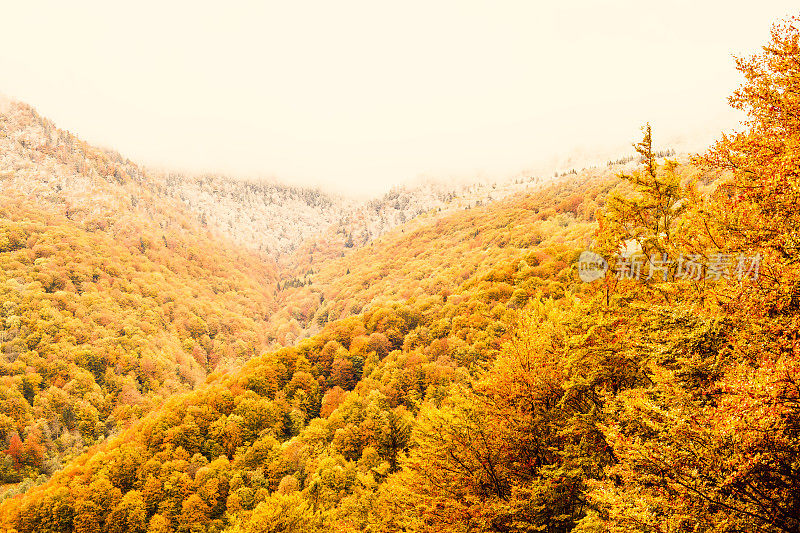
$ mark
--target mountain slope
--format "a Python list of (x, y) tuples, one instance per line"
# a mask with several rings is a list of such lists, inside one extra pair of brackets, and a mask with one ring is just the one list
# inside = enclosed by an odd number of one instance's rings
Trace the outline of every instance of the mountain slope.
[[(327, 322), (357, 314), (373, 305), (388, 301), (405, 301), (434, 294), (446, 297), (467, 280), (513, 278), (520, 261), (528, 260), (523, 269), (537, 280), (525, 285), (526, 297), (560, 277), (572, 258), (560, 245), (566, 241), (579, 242), (581, 233), (587, 246), (591, 239), (585, 236), (605, 188), (605, 182), (613, 175), (611, 171), (603, 169), (563, 178), (555, 184), (531, 188), (527, 194), (520, 193), (484, 206), (436, 212), (420, 216), (359, 249), (355, 249), (340, 257), (330, 253), (328, 247), (313, 241), (292, 254), (293, 276), (283, 280), (278, 296), (282, 308), (272, 317), (273, 331), (280, 342), (289, 342), (316, 330)], [(502, 272), (499, 265), (513, 261), (514, 267)]]
[[(7, 288), (3, 327), (22, 331), (23, 322), (36, 325), (2, 368), (10, 420), (28, 433), (9, 438), (3, 472), (29, 476), (0, 501), (0, 528), (10, 532), (138, 532), (411, 531), (584, 532), (797, 531), (800, 527), (800, 364), (800, 264), (798, 190), (800, 31), (794, 19), (773, 28), (771, 43), (757, 56), (737, 63), (746, 81), (731, 101), (749, 114), (748, 130), (725, 138), (687, 165), (655, 157), (649, 124), (636, 147), (642, 166), (622, 175), (577, 173), (550, 187), (482, 207), (420, 216), (363, 247), (334, 252), (336, 243), (309, 242), (295, 251), (296, 265), (272, 278), (237, 277), (247, 292), (249, 280), (270, 280), (263, 303), (286, 309), (245, 327), (287, 345), (252, 356), (241, 368), (219, 368), (192, 390), (173, 394), (161, 405), (67, 463), (49, 478), (32, 479), (43, 460), (43, 420), (33, 419), (39, 408), (80, 390), (91, 406), (103, 400), (105, 382), (85, 375), (96, 368), (74, 353), (76, 373), (65, 385), (57, 355), (46, 351), (48, 344), (81, 341), (72, 302), (90, 306), (109, 296), (108, 308), (124, 316), (127, 304), (159, 303), (139, 329), (174, 309), (157, 298), (173, 284), (189, 287), (178, 296), (200, 306), (205, 284), (214, 288), (214, 274), (233, 275), (219, 261), (236, 250), (222, 240), (198, 253), (147, 256), (152, 240), (129, 240), (173, 219), (156, 209), (155, 224), (94, 226), (91, 212), (71, 224), (56, 200), (30, 209), (21, 198), (12, 210), (3, 241)], [(96, 278), (48, 277), (50, 263), (63, 268), (66, 250), (117, 254), (124, 262), (107, 271), (101, 261)], [(199, 315), (184, 325), (201, 348), (211, 331)], [(175, 276), (168, 287), (147, 274), (165, 263)], [(160, 293), (138, 300), (130, 285), (156, 283)], [(176, 240), (204, 234), (187, 217)], [(579, 271), (602, 266), (593, 282), (581, 282)], [(103, 374), (106, 382), (129, 370), (123, 365)], [(112, 364), (118, 365), (136, 346), (125, 345)], [(255, 309), (249, 297), (240, 302), (242, 316)], [(197, 346), (178, 333), (184, 352)], [(578, 257), (589, 247), (595, 254), (588, 263)], [(85, 302), (80, 291), (99, 289)]]
[[(468, 379), (468, 368), (478, 369), (494, 359), (512, 329), (517, 310), (532, 298), (563, 297), (565, 289), (575, 285), (571, 263), (591, 235), (593, 210), (608, 188), (607, 177), (586, 175), (531, 196), (457, 212), (444, 217), (421, 218), (366, 247), (325, 263), (311, 285), (285, 288), (279, 296), (292, 314), (309, 295), (317, 302), (306, 312), (320, 332), (296, 345), (253, 358), (238, 372), (211, 375), (210, 383), (197, 391), (172, 398), (167, 404), (115, 438), (70, 463), (48, 483), (4, 504), (3, 514), (12, 517), (19, 532), (55, 526), (60, 520), (81, 527), (113, 528), (123, 522), (128, 530), (155, 528), (220, 530), (240, 520), (248, 520), (260, 502), (276, 501), (301, 511), (307, 503), (295, 490), (314, 491), (327, 523), (364, 493), (359, 484), (374, 488), (398, 467), (407, 448), (419, 402), (446, 398), (450, 386)], [(599, 196), (579, 196), (578, 191), (595, 190)], [(94, 501), (100, 493), (108, 495), (108, 501)], [(330, 294), (319, 303), (318, 290)]]
[(0, 189), (4, 198), (0, 211), (0, 339), (2, 343), (0, 438), (7, 444), (19, 440), (32, 451), (4, 462), (0, 473), (7, 481), (54, 471), (61, 463), (145, 413), (176, 392), (191, 390), (221, 361), (244, 360), (261, 351), (267, 342), (265, 322), (274, 310), (274, 284), (277, 279), (275, 264), (224, 241), (213, 240), (176, 205), (158, 198), (158, 185), (135, 165), (112, 153), (98, 150), (57, 129), (26, 106), (12, 103), (0, 119)]
[(237, 243), (282, 261), (287, 268), (292, 268), (291, 252), (310, 242), (318, 242), (324, 238), (331, 250), (338, 254), (369, 243), (389, 231), (421, 215), (432, 212), (449, 211), (490, 202), (539, 184), (540, 178), (518, 178), (501, 183), (461, 184), (429, 183), (413, 187), (396, 187), (380, 197), (364, 201), (347, 198), (310, 188), (287, 186), (263, 180), (235, 179), (210, 175), (193, 177), (176, 174), (158, 175), (158, 180), (164, 186), (158, 191), (168, 198), (179, 201), (201, 225)]

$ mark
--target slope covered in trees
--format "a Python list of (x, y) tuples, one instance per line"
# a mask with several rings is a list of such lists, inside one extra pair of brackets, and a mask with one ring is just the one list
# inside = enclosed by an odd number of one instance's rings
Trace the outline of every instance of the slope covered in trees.
[[(119, 527), (121, 531), (172, 529), (218, 530), (266, 521), (297, 521), (298, 530), (308, 530), (338, 521), (360, 529), (369, 510), (363, 498), (400, 467), (421, 402), (447, 398), (451, 385), (468, 380), (470, 368), (477, 369), (494, 359), (512, 326), (514, 311), (540, 290), (534, 280), (556, 275), (568, 268), (569, 257), (549, 258), (546, 254), (510, 245), (508, 256), (462, 279), (448, 295), (422, 293), (402, 302), (375, 304), (364, 313), (326, 324), (321, 333), (296, 345), (252, 359), (239, 373), (213, 375), (207, 387), (175, 399), (116, 438), (69, 464), (40, 489), (31, 489), (22, 499), (6, 500), (2, 515), (14, 516), (18, 531), (69, 528), (82, 531)], [(458, 230), (473, 214), (466, 212), (438, 228), (458, 239)], [(562, 217), (571, 231), (585, 237), (590, 223), (578, 223), (571, 214)], [(293, 516), (264, 517), (267, 501)], [(517, 208), (499, 207), (494, 215), (526, 217)], [(398, 251), (390, 246), (385, 251), (387, 260)], [(545, 266), (540, 273), (525, 262)], [(571, 283), (567, 273), (561, 273), (564, 283)], [(93, 501), (103, 493), (108, 501)]]
[(364, 245), (419, 216), (431, 212), (451, 211), (470, 206), (483, 205), (541, 184), (541, 178), (524, 175), (491, 183), (472, 183), (466, 184), (431, 182), (413, 186), (395, 187), (382, 196), (365, 200), (349, 198), (312, 188), (287, 186), (265, 180), (235, 179), (215, 175), (191, 176), (170, 173), (158, 177), (160, 195), (177, 201), (204, 227), (241, 245), (280, 260), (289, 268), (295, 264), (288, 255), (310, 241), (327, 248), (336, 255)]
[(4, 448), (0, 476), (2, 483), (51, 474), (65, 461), (121, 429), (174, 393), (192, 390), (221, 361), (250, 358), (268, 342), (264, 324), (274, 309), (275, 266), (223, 241), (212, 242), (177, 206), (159, 200), (152, 192), (156, 187), (138, 167), (114, 154), (96, 150), (53, 126), (26, 106), (13, 104), (0, 118), (2, 204), (0, 212), (0, 435)]
[[(746, 80), (731, 101), (750, 116), (743, 133), (724, 138), (689, 166), (655, 158), (648, 126), (636, 147), (644, 163), (635, 171), (618, 177), (579, 175), (540, 193), (428, 220), (423, 217), (364, 248), (317, 264), (308, 248), (307, 278), (275, 281), (297, 325), (287, 333), (313, 336), (251, 358), (241, 369), (213, 372), (202, 387), (170, 398), (162, 406), (68, 463), (44, 483), (0, 503), (0, 527), (16, 532), (44, 532), (499, 531), (659, 531), (798, 531), (800, 524), (798, 325), (800, 289), (798, 266), (798, 180), (800, 33), (795, 19), (776, 26), (764, 53), (737, 62)], [(590, 246), (609, 266), (593, 282), (580, 282), (580, 252)], [(40, 443), (16, 436), (7, 443), (11, 470), (36, 453)]]
[[(458, 212), (443, 218), (423, 218), (373, 244), (324, 264), (317, 279), (306, 286), (283, 289), (284, 302), (298, 302), (311, 295), (313, 305), (306, 311), (321, 332), (295, 345), (253, 358), (240, 372), (212, 375), (210, 383), (196, 392), (175, 399), (111, 441), (72, 462), (40, 488), (5, 503), (4, 512), (13, 517), (19, 531), (72, 527), (80, 531), (107, 530), (247, 530), (263, 523), (275, 528), (294, 523), (297, 530), (378, 528), (382, 521), (404, 520), (401, 514), (375, 515), (409, 500), (404, 496), (387, 507), (382, 490), (400, 490), (395, 481), (415, 444), (412, 435), (430, 405), (441, 405), (493, 363), (529, 311), (520, 311), (532, 302), (570, 300), (572, 293), (587, 290), (575, 279), (574, 260), (593, 237), (593, 214), (614, 186), (607, 175), (582, 175), (532, 195)], [(324, 308), (331, 305), (343, 315), (323, 315)], [(110, 501), (93, 501), (100, 492), (112, 494)], [(318, 286), (331, 295), (319, 298)], [(692, 167), (682, 167), (681, 172), (692, 175)]]
[(361, 248), (342, 254), (332, 253), (331, 247), (317, 241), (308, 242), (291, 256), (292, 269), (281, 271), (283, 278), (279, 286), (281, 307), (273, 317), (275, 337), (283, 344), (317, 331), (327, 322), (358, 314), (376, 304), (437, 295), (445, 299), (465, 283), (477, 285), (486, 280), (506, 282), (505, 289), (511, 289), (515, 276), (524, 279), (523, 285), (516, 288), (516, 305), (520, 306), (539, 288), (546, 294), (563, 294), (562, 282), (569, 274), (577, 249), (591, 242), (591, 226), (595, 211), (612, 185), (607, 182), (614, 174), (604, 169), (563, 178), (552, 184), (535, 187), (532, 192), (512, 196), (487, 205), (422, 215)]

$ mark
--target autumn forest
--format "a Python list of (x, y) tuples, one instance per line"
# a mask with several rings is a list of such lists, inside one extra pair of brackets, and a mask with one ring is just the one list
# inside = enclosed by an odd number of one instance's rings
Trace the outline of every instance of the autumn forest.
[[(649, 124), (633, 142), (636, 156), (546, 178), (521, 175), (506, 183), (398, 188), (362, 205), (312, 188), (150, 171), (113, 151), (89, 145), (20, 102), (0, 103), (0, 529), (8, 533), (527, 532), (800, 532), (800, 33), (797, 19), (776, 23), (761, 53), (735, 60), (742, 81), (729, 103), (748, 117), (738, 134), (723, 135), (702, 153), (678, 155), (655, 148)], [(597, 274), (587, 281), (587, 257), (596, 258)]]

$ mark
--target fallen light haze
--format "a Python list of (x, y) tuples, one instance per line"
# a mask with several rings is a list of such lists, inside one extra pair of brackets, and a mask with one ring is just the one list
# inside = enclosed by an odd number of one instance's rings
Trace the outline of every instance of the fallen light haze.
[(0, 33), (0, 93), (33, 105), (40, 113), (88, 141), (113, 148), (140, 163), (159, 168), (271, 178), (362, 195), (377, 194), (396, 184), (429, 177), (502, 175), (528, 169), (550, 171), (570, 162), (581, 164), (628, 152), (644, 121), (652, 122), (656, 144), (686, 150), (700, 150), (740, 118), (728, 108), (726, 98), (740, 82), (731, 54), (749, 55), (767, 40), (771, 22), (792, 13), (792, 2), (585, 1), (540, 4), (532, 2), (278, 2), (172, 3), (146, 1), (123, 5), (109, 2), (5, 2), (2, 8), (3, 29)]

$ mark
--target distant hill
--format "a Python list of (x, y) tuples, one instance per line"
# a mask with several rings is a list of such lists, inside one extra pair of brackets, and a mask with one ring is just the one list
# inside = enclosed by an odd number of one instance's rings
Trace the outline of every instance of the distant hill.
[(159, 175), (164, 196), (180, 201), (202, 226), (227, 237), (233, 241), (277, 259), (284, 257), (308, 242), (323, 238), (336, 242), (339, 252), (366, 244), (390, 230), (430, 211), (449, 210), (484, 204), (540, 183), (538, 178), (508, 180), (504, 183), (459, 185), (439, 183), (432, 183), (409, 187), (397, 187), (378, 198), (363, 201), (346, 198), (316, 189), (288, 186), (269, 182), (209, 175), (203, 176), (186, 176), (178, 174)]

